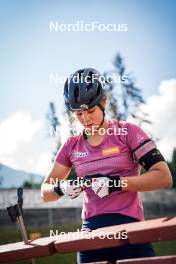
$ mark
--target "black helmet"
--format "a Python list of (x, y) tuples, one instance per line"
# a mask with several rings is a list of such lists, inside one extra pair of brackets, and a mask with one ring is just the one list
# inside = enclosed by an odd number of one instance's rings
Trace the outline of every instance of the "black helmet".
[(92, 68), (85, 68), (77, 71), (66, 80), (64, 88), (64, 97), (66, 108), (72, 111), (89, 109), (99, 104), (101, 100), (105, 95), (104, 83), (101, 81), (101, 77), (100, 73), (96, 70)]

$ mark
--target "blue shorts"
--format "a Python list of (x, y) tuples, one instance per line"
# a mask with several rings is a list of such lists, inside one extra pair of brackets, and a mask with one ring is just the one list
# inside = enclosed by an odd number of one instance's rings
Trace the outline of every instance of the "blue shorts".
[[(147, 257), (151, 257), (155, 256), (155, 253), (151, 244), (152, 243), (146, 243), (144, 244), (136, 244), (134, 245), (128, 244), (118, 247), (109, 248), (105, 249), (101, 249), (85, 251), (81, 251), (77, 253), (77, 263), (79, 264), (92, 262), (99, 261), (108, 261), (112, 263), (116, 263), (117, 260), (124, 259), (134, 258)], [(134, 218), (116, 213), (112, 214), (107, 214), (91, 217), (84, 220), (82, 225), (82, 229), (87, 228), (91, 229), (92, 230), (103, 227), (123, 224), (127, 223), (138, 222), (138, 220)]]

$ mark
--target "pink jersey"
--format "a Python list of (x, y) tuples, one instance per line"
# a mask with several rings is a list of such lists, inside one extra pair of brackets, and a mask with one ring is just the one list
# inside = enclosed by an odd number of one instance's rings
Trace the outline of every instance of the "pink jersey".
[[(111, 129), (109, 135), (106, 133), (102, 142), (97, 146), (91, 146), (84, 138), (82, 134), (70, 137), (59, 150), (56, 156), (56, 161), (68, 167), (74, 166), (78, 177), (83, 177), (87, 175), (100, 173), (106, 175), (116, 175), (125, 177), (126, 176), (130, 177), (138, 175), (140, 176), (140, 167), (138, 160), (151, 149), (155, 147), (155, 145), (150, 145), (142, 151), (137, 147), (151, 138), (139, 127), (133, 124), (125, 122), (120, 122), (116, 120), (111, 120), (109, 123), (109, 129)], [(123, 191), (114, 192), (104, 198), (100, 198), (94, 193), (90, 187), (87, 187), (83, 192), (83, 201), (82, 220), (92, 216), (109, 213), (118, 213), (133, 217), (139, 220), (144, 220), (144, 215), (142, 201), (139, 192)], [(137, 154), (135, 158), (131, 151), (136, 150)], [(110, 133), (114, 130), (117, 133)]]

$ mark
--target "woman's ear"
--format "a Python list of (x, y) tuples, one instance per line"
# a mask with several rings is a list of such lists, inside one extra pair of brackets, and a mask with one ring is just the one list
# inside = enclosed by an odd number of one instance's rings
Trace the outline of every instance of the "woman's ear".
[(75, 122), (77, 119), (76, 113), (74, 112), (70, 112), (70, 120), (71, 122)]

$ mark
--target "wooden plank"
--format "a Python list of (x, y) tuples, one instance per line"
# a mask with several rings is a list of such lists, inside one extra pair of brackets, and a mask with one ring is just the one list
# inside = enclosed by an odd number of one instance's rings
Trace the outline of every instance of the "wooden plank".
[(52, 254), (56, 253), (56, 251), (53, 243), (54, 239), (54, 237), (45, 237), (33, 241), (29, 241), (29, 243), (28, 244), (24, 244), (24, 242), (20, 242), (3, 245), (0, 246), (0, 263), (3, 262), (15, 261), (25, 259), (29, 259), (39, 257), (52, 255)]
[(117, 246), (121, 246), (127, 243), (127, 240), (115, 239), (113, 238), (118, 235), (119, 237), (119, 232), (123, 232), (122, 231), (120, 227), (118, 230), (116, 228), (115, 232), (108, 231), (108, 232), (104, 231), (103, 233), (101, 232), (102, 237), (100, 236), (100, 232), (95, 231), (89, 232), (73, 232), (71, 233), (71, 237), (67, 238), (68, 237), (62, 238), (58, 238), (54, 243), (56, 249), (58, 253), (69, 253), (78, 251), (91, 250), (95, 249), (108, 248)]
[(104, 261), (102, 262), (90, 262), (87, 264), (112, 264), (110, 262)]
[[(176, 239), (176, 216), (171, 218), (163, 218), (132, 223), (108, 227), (104, 228), (100, 228), (91, 232), (71, 232), (66, 234), (66, 237), (55, 237), (55, 236), (37, 239), (33, 241), (29, 241), (27, 245), (21, 242), (0, 246), (0, 262), (10, 261), (13, 260), (28, 259), (42, 256), (46, 256), (51, 255), (57, 252), (60, 253), (68, 253), (72, 252), (104, 248), (120, 246), (129, 243), (133, 244), (166, 240)], [(127, 239), (122, 239), (122, 234), (127, 231)], [(67, 236), (69, 234), (72, 236)]]
[(97, 229), (96, 231), (105, 232), (115, 232), (115, 231), (120, 229), (124, 229), (127, 231), (128, 243), (133, 244), (138, 244), (148, 242), (156, 242), (162, 240), (162, 241), (167, 240), (176, 240), (176, 217), (172, 217), (168, 218), (164, 218), (156, 219), (137, 222), (133, 223), (114, 226)]
[(172, 256), (165, 256), (145, 258), (128, 259), (126, 260), (120, 260), (115, 263), (120, 264), (176, 264), (176, 255)]
[(127, 227), (128, 239), (129, 243), (132, 244), (144, 243), (149, 242), (153, 242), (169, 240), (176, 240), (176, 217), (171, 217), (173, 218), (166, 218), (151, 220), (145, 221), (137, 226), (134, 229), (129, 226)]

